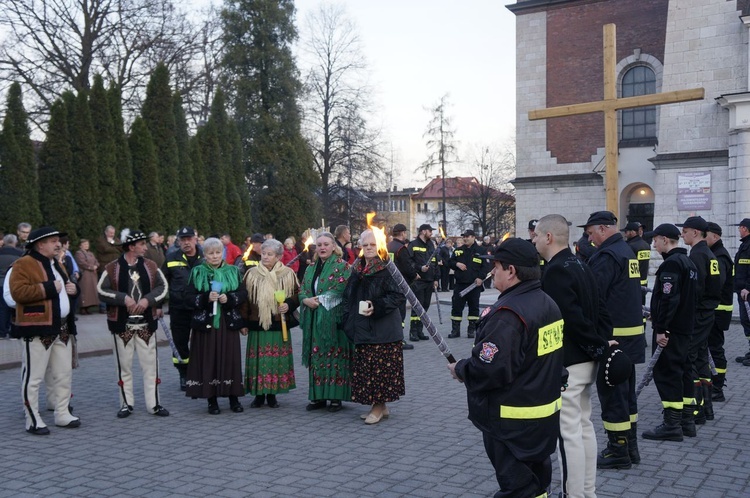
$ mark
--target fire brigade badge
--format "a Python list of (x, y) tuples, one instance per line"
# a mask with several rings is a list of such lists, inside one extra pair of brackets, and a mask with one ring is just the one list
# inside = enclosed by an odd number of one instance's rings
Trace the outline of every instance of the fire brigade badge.
[(486, 363), (491, 363), (493, 360), (495, 355), (498, 351), (498, 347), (493, 343), (489, 342), (482, 343), (482, 349), (479, 356), (480, 360)]
[(663, 290), (663, 294), (670, 294), (672, 289), (673, 285), (672, 283), (665, 283), (664, 282), (662, 292)]

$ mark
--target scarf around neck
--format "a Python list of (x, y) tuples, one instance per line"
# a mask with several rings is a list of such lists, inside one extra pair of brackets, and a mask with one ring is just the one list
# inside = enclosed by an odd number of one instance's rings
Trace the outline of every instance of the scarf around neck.
[(266, 331), (271, 327), (274, 315), (278, 315), (278, 305), (274, 293), (278, 290), (283, 290), (286, 298), (293, 296), (297, 283), (295, 272), (278, 261), (270, 271), (261, 264), (248, 271), (245, 279), (245, 283), (250, 303), (257, 305), (259, 314), (259, 325)]
[[(235, 267), (222, 262), (218, 268), (212, 267), (205, 259), (202, 263), (193, 268), (190, 278), (193, 282), (196, 289), (200, 292), (211, 292), (211, 281), (219, 282), (222, 284), (220, 294), (230, 292), (236, 290), (239, 286), (239, 273)], [(213, 319), (213, 324), (214, 328), (219, 328), (220, 324), (221, 310), (221, 303), (217, 303), (217, 312)]]

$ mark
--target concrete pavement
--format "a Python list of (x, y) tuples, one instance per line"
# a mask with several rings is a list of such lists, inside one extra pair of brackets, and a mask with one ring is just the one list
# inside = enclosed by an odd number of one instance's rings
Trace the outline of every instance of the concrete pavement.
[[(298, 389), (279, 397), (280, 409), (248, 409), (237, 415), (228, 410), (227, 400), (221, 400), (221, 415), (208, 415), (205, 400), (190, 400), (179, 391), (177, 373), (171, 365), (169, 347), (159, 347), (162, 404), (172, 413), (167, 419), (146, 414), (138, 372), (135, 381), (136, 404), (133, 416), (117, 420), (118, 398), (110, 336), (103, 315), (79, 317), (79, 346), (84, 354), (73, 381), (75, 414), (83, 419), (79, 429), (55, 428), (51, 412), (43, 415), (53, 434), (42, 438), (24, 433), (18, 367), (0, 371), (0, 497), (37, 496), (216, 496), (234, 497), (319, 496), (453, 496), (490, 497), (497, 489), (493, 470), (483, 450), (481, 435), (468, 420), (464, 387), (450, 378), (445, 361), (431, 341), (420, 341), (412, 351), (405, 351), (406, 396), (391, 405), (391, 417), (374, 426), (365, 426), (358, 417), (369, 408), (348, 402), (339, 413), (306, 412), (308, 372), (300, 363), (301, 330), (292, 329)], [(730, 360), (726, 403), (716, 404), (716, 420), (698, 428), (698, 438), (688, 438), (682, 443), (639, 441), (643, 462), (627, 471), (598, 471), (597, 496), (656, 497), (737, 497), (749, 495), (750, 455), (745, 449), (750, 441), (750, 414), (744, 407), (750, 393), (750, 369), (732, 361), (748, 347), (738, 324), (733, 324), (727, 335), (727, 349)], [(662, 411), (654, 385), (649, 385), (640, 397), (640, 430), (659, 424)], [(22, 341), (0, 341), (0, 363), (8, 365), (19, 354)], [(447, 341), (457, 359), (468, 356), (473, 342), (464, 337)], [(449, 333), (449, 293), (440, 293), (444, 323), (437, 328), (445, 337)], [(594, 412), (600, 447), (604, 441), (597, 401)], [(561, 490), (555, 462), (552, 489), (554, 497)], [(496, 292), (486, 292), (483, 303), (493, 302)], [(438, 324), (434, 302), (429, 317)]]

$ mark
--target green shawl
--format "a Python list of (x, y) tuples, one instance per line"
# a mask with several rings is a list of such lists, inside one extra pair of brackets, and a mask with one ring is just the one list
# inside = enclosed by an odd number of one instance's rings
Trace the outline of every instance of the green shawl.
[[(222, 262), (218, 268), (214, 268), (204, 260), (201, 264), (193, 268), (190, 277), (196, 289), (202, 293), (211, 291), (211, 281), (222, 282), (221, 294), (239, 289), (239, 273), (235, 267)], [(213, 327), (218, 329), (220, 325), (221, 309), (221, 303), (217, 302), (217, 312), (213, 319)]]

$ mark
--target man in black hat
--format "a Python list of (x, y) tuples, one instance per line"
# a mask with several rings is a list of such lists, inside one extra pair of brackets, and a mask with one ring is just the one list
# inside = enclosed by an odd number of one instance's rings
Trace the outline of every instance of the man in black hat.
[[(698, 270), (698, 282), (696, 290), (696, 311), (694, 317), (694, 329), (688, 353), (688, 360), (692, 365), (692, 375), (693, 388), (688, 390), (688, 378), (685, 379), (686, 384), (685, 398), (691, 400), (691, 405), (694, 405), (695, 424), (703, 424), (707, 420), (714, 420), (710, 396), (711, 388), (711, 372), (708, 359), (708, 337), (713, 326), (715, 310), (720, 303), (721, 287), (721, 279), (719, 263), (705, 241), (708, 224), (701, 216), (691, 216), (686, 219), (684, 223), (675, 225), (682, 228), (681, 232), (684, 243), (691, 247), (689, 257)], [(708, 399), (704, 400), (704, 391), (710, 392)]]
[(97, 287), (100, 298), (107, 304), (107, 325), (114, 338), (114, 354), (117, 368), (120, 399), (120, 409), (117, 413), (117, 418), (126, 418), (132, 413), (134, 404), (132, 363), (135, 352), (141, 367), (146, 407), (150, 413), (159, 416), (168, 416), (169, 412), (160, 405), (158, 393), (158, 365), (156, 339), (157, 320), (161, 312), (160, 306), (167, 294), (167, 285), (164, 275), (152, 260), (144, 258), (147, 248), (147, 237), (142, 231), (135, 231), (128, 234), (122, 246), (124, 252), (118, 259), (106, 265)]
[[(640, 273), (640, 285), (645, 288), (648, 284), (648, 272), (651, 255), (650, 246), (639, 234), (642, 225), (638, 222), (629, 222), (622, 231), (623, 231), (627, 243), (635, 255), (639, 263)], [(642, 304), (645, 305), (646, 293), (644, 292), (642, 296)]]
[[(740, 322), (743, 328), (744, 334), (750, 345), (750, 314), (745, 304), (750, 301), (750, 218), (745, 218), (737, 225), (739, 230), (740, 245), (736, 253), (734, 262), (735, 266), (735, 274), (734, 289), (738, 297)], [(750, 351), (743, 356), (737, 357), (736, 361), (741, 363), (746, 366), (750, 366)], [(749, 360), (746, 365), (745, 360)]]
[[(483, 281), (490, 268), (485, 259), (479, 257), (488, 253), (476, 242), (476, 233), (472, 230), (467, 230), (460, 235), (464, 238), (465, 244), (456, 250), (448, 263), (450, 268), (454, 270), (456, 284), (452, 298), (451, 319), (452, 330), (448, 337), (453, 338), (460, 337), (460, 333), (463, 311), (468, 303), (468, 324), (467, 337), (471, 338), (475, 336), (476, 324), (479, 318), (479, 303), (483, 286)], [(462, 298), (460, 293), (472, 284), (476, 284), (475, 288)]]
[(601, 403), (603, 424), (608, 436), (608, 445), (599, 455), (597, 466), (601, 469), (626, 469), (640, 462), (637, 444), (637, 428), (638, 410), (637, 406), (635, 364), (645, 362), (645, 339), (643, 322), (640, 266), (633, 252), (624, 240), (617, 227), (617, 218), (610, 211), (599, 211), (591, 214), (586, 223), (582, 226), (597, 249), (588, 262), (596, 277), (600, 295), (604, 301), (613, 326), (613, 338), (633, 363), (630, 379), (613, 387), (606, 384), (601, 377), (597, 379), (597, 392)]
[[(396, 224), (392, 230), (392, 239), (387, 245), (389, 256), (408, 284), (411, 283), (416, 276), (416, 271), (413, 267), (407, 246), (406, 226), (402, 224)], [(406, 312), (406, 307), (405, 302), (400, 306), (400, 311), (402, 323), (402, 331), (404, 327)], [(402, 348), (407, 350), (414, 349), (414, 346), (402, 340)]]
[[(66, 235), (51, 227), (41, 227), (30, 232), (24, 256), (16, 260), (6, 276), (4, 287), (4, 298), (8, 306), (16, 310), (11, 330), (12, 337), (23, 338), (25, 346), (22, 350), (22, 391), (27, 432), (37, 435), (46, 435), (50, 433), (38, 410), (39, 387), (44, 382), (48, 391), (48, 400), (53, 400), (55, 425), (60, 427), (75, 428), (80, 426), (80, 419), (71, 414), (69, 408), (72, 378), (72, 337), (76, 332), (71, 303), (78, 292), (77, 286), (71, 282), (64, 268), (58, 261), (61, 245), (58, 238)], [(48, 367), (50, 375), (45, 377)]]
[(509, 238), (498, 246), (493, 256), (483, 256), (494, 260), (494, 285), (502, 293), (494, 304), (483, 311), (477, 327), (475, 344), (470, 357), (449, 365), (452, 376), (466, 385), (469, 418), (482, 433), (486, 452), (495, 470), (500, 491), (496, 496), (540, 496), (547, 492), (552, 475), (550, 455), (554, 452), (560, 432), (561, 383), (563, 371), (563, 319), (555, 302), (541, 290), (537, 250), (529, 242), (518, 238)]
[(730, 327), (734, 297), (734, 266), (731, 256), (721, 241), (722, 228), (714, 222), (707, 222), (708, 227), (706, 241), (719, 263), (721, 286), (720, 302), (715, 311), (714, 323), (709, 335), (708, 342), (709, 351), (714, 361), (717, 374), (712, 376), (712, 391), (704, 394), (704, 399), (710, 397), (712, 401), (725, 401), (723, 390), (727, 368), (727, 361), (724, 347), (725, 331)]
[(250, 242), (252, 249), (244, 254), (242, 254), (234, 260), (234, 265), (240, 269), (243, 274), (251, 268), (259, 265), (261, 260), (261, 246), (265, 240), (263, 234), (259, 233), (254, 233), (250, 238)]
[[(665, 260), (658, 268), (651, 300), (651, 318), (653, 331), (652, 342), (652, 351), (656, 350), (657, 345), (663, 348), (659, 358), (654, 367), (653, 378), (662, 402), (663, 412), (663, 422), (654, 429), (643, 433), (644, 438), (654, 440), (682, 441), (685, 434), (695, 436), (695, 426), (692, 422), (692, 407), (684, 405), (685, 371), (690, 372), (692, 366), (688, 361), (688, 351), (694, 326), (695, 300), (695, 293), (698, 281), (696, 265), (688, 258), (686, 249), (677, 246), (681, 232), (672, 224), (662, 224), (646, 234), (652, 238), (654, 248)], [(687, 388), (693, 384), (688, 377)]]
[(167, 281), (169, 290), (169, 302), (170, 326), (174, 342), (181, 359), (173, 358), (173, 362), (179, 373), (181, 390), (186, 391), (186, 383), (187, 367), (189, 360), (189, 344), (191, 320), (195, 304), (188, 297), (188, 285), (190, 274), (193, 268), (202, 262), (203, 257), (197, 246), (197, 238), (192, 227), (187, 226), (180, 229), (177, 234), (178, 238), (179, 250), (167, 254), (166, 260), (162, 270)]
[(542, 217), (536, 227), (535, 245), (540, 255), (548, 261), (542, 281), (542, 290), (552, 298), (558, 306), (564, 319), (563, 336), (564, 365), (569, 372), (567, 388), (562, 394), (563, 401), (560, 416), (560, 438), (558, 462), (561, 468), (563, 496), (595, 496), (597, 444), (594, 426), (591, 419), (591, 397), (592, 387), (596, 380), (600, 360), (606, 358), (612, 333), (612, 326), (605, 305), (600, 298), (595, 276), (591, 269), (572, 253), (568, 246), (569, 232), (567, 220), (561, 215), (554, 214)]
[[(409, 243), (408, 248), (411, 263), (416, 271), (416, 275), (410, 286), (425, 311), (429, 309), (432, 296), (438, 284), (439, 273), (435, 251), (436, 246), (431, 239), (433, 228), (428, 224), (422, 224), (419, 228), (417, 237)], [(423, 332), (423, 325), (418, 315), (412, 309), (410, 323), (410, 341), (415, 342), (421, 340), (429, 339)]]

